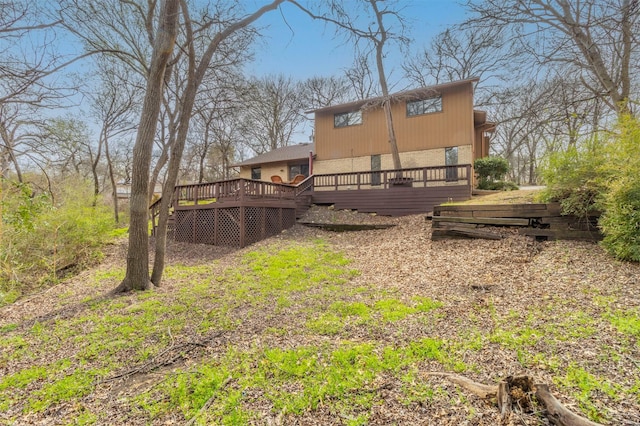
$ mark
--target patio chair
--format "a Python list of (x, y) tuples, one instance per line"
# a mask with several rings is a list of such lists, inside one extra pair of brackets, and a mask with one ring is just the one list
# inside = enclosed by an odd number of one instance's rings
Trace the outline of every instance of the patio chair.
[(272, 176), (271, 177), (271, 181), (274, 183), (284, 183), (282, 179), (279, 175), (274, 175)]
[(306, 176), (302, 174), (298, 174), (294, 176), (294, 178), (288, 183), (292, 185), (297, 185), (299, 184), (306, 179)]

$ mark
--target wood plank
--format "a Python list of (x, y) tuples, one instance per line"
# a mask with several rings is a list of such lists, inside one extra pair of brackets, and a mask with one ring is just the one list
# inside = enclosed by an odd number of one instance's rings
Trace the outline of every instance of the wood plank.
[(514, 218), (536, 218), (547, 217), (553, 214), (547, 211), (543, 210), (535, 211), (523, 211), (519, 212), (509, 211), (477, 211), (473, 212), (473, 217), (491, 217)]
[(453, 227), (477, 228), (485, 225), (480, 225), (472, 223), (464, 223), (442, 222), (435, 222), (432, 224), (432, 228), (443, 229), (447, 229)]
[(399, 216), (413, 214), (425, 213), (433, 210), (433, 206), (449, 199), (468, 199), (470, 193), (468, 185), (457, 185), (455, 186), (381, 189), (370, 189), (335, 191), (314, 191), (312, 195), (312, 203), (317, 204), (334, 204), (336, 209), (344, 209), (357, 210), (361, 212), (375, 212), (382, 215)]
[(459, 227), (451, 227), (453, 228), (433, 230), (432, 233), (432, 240), (434, 235), (437, 237), (450, 236), (457, 236), (471, 238), (483, 239), (498, 240), (502, 239), (502, 236), (485, 230), (472, 229)]
[(518, 230), (520, 235), (549, 237), (549, 239), (560, 240), (577, 240), (598, 241), (602, 239), (602, 235), (598, 232), (594, 231), (561, 230), (529, 228), (523, 228)]
[(347, 224), (325, 223), (303, 222), (298, 222), (298, 223), (308, 227), (314, 227), (336, 232), (356, 231), (373, 230), (379, 230), (391, 228), (397, 226), (394, 224)]
[(549, 204), (542, 204), (490, 204), (460, 205), (444, 205), (436, 206), (437, 211), (488, 211), (497, 210), (502, 211), (506, 210), (515, 211), (523, 211), (542, 210), (544, 211), (549, 210)]
[(513, 226), (529, 226), (529, 219), (519, 218), (510, 218), (488, 217), (450, 217), (434, 216), (432, 220), (434, 223), (439, 222), (473, 223), (478, 224), (498, 225)]

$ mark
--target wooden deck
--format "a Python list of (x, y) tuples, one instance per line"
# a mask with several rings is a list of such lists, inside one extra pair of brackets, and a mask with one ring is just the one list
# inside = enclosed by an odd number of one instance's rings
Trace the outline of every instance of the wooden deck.
[[(170, 234), (176, 241), (226, 246), (243, 247), (279, 233), (295, 224), (297, 207), (296, 196), (300, 188), (289, 185), (246, 179), (233, 179), (223, 181), (177, 186), (174, 191), (171, 209)], [(151, 207), (152, 235), (157, 227), (160, 204), (158, 199)]]
[[(349, 209), (361, 212), (392, 216), (398, 216), (431, 212), (435, 206), (444, 202), (468, 200), (471, 196), (471, 165), (460, 165), (458, 166), (428, 167), (397, 170), (388, 170), (377, 172), (358, 172), (318, 175), (314, 176), (312, 199), (313, 204), (334, 204), (336, 209)], [(398, 174), (403, 177), (398, 180)]]
[[(471, 165), (452, 166), (318, 175), (310, 176), (297, 186), (247, 179), (236, 179), (198, 184), (180, 185), (175, 188), (171, 207), (170, 234), (177, 241), (243, 247), (278, 233), (294, 225), (312, 204), (333, 204), (338, 209), (348, 209), (393, 216), (430, 212), (434, 206), (443, 202), (469, 199), (471, 195)], [(153, 234), (158, 224), (160, 199), (150, 207)]]

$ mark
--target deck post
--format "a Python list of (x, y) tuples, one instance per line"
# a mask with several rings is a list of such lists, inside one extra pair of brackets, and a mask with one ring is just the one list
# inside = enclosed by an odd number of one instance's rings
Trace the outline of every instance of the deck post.
[(219, 227), (219, 218), (218, 220), (219, 213), (219, 209), (215, 208), (217, 209), (214, 209), (214, 235), (213, 242), (214, 246), (219, 244), (218, 238), (219, 239), (218, 231)]
[(245, 239), (246, 223), (245, 212), (246, 208), (243, 206), (241, 206), (239, 211), (240, 215), (239, 220), (240, 242), (239, 240), (240, 246), (241, 248), (246, 246), (245, 245)]
[(193, 210), (192, 221), (193, 221), (191, 227), (192, 231), (191, 232), (191, 243), (195, 244), (196, 242), (196, 232), (198, 232), (198, 224), (197, 226), (198, 220), (198, 210)]

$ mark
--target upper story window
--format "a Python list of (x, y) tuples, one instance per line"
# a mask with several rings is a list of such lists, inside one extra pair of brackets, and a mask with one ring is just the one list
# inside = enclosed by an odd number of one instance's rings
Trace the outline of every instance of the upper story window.
[(339, 127), (344, 127), (362, 124), (362, 115), (361, 111), (351, 111), (353, 112), (340, 113), (334, 114), (334, 127), (338, 128)]
[(407, 112), (407, 116), (413, 116), (420, 115), (442, 111), (442, 99), (441, 95), (439, 96), (421, 100), (413, 101), (408, 101), (406, 104)]

